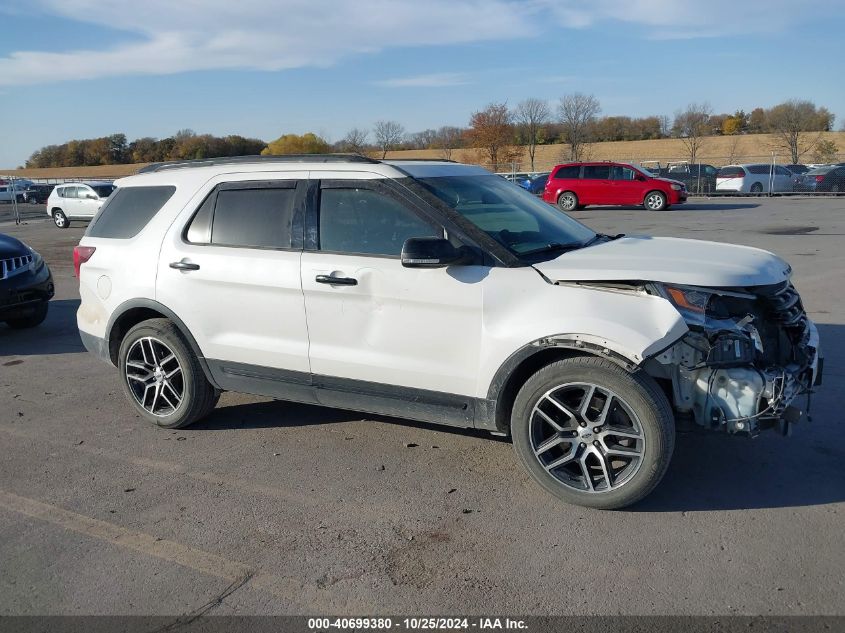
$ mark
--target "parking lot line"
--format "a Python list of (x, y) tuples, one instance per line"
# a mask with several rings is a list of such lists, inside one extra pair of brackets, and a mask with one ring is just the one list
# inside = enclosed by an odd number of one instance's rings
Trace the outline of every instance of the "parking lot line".
[[(253, 570), (248, 565), (224, 558), (218, 555), (149, 534), (83, 515), (49, 504), (0, 489), (0, 508), (31, 517), (57, 526), (119, 547), (128, 549), (231, 582), (239, 588), (246, 585), (290, 602), (292, 599), (313, 609), (328, 613), (337, 611), (338, 607), (353, 608), (345, 598), (334, 605), (329, 596), (312, 587), (306, 587), (297, 579)], [(356, 607), (363, 613), (366, 607), (362, 604)]]

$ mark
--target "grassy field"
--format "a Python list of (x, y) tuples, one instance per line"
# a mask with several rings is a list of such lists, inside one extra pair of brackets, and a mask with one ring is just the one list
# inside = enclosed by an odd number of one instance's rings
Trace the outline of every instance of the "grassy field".
[[(698, 157), (700, 161), (718, 166), (740, 162), (771, 162), (773, 150), (777, 163), (788, 164), (791, 159), (772, 135), (759, 134), (733, 137), (716, 136), (703, 139)], [(657, 140), (594, 143), (589, 147), (588, 156), (590, 160), (612, 160), (636, 162), (658, 160), (663, 163), (674, 160), (683, 160), (689, 157), (681, 139), (659, 139)], [(0, 170), (0, 174), (39, 179), (116, 178), (133, 174), (147, 163), (139, 164), (16, 170)], [(563, 144), (538, 146), (535, 161), (535, 169), (544, 170), (568, 159), (568, 146)], [(390, 152), (387, 158), (441, 158), (443, 153), (438, 150), (406, 150)], [(484, 164), (485, 160), (475, 149), (461, 149), (452, 151), (452, 159), (462, 162)], [(839, 161), (845, 160), (845, 132), (831, 132), (823, 134), (823, 138), (836, 144), (839, 150)], [(516, 171), (527, 170), (529, 165), (526, 151), (515, 167)], [(813, 162), (811, 151), (801, 158), (805, 162)], [(500, 170), (507, 171), (511, 166), (500, 165)]]

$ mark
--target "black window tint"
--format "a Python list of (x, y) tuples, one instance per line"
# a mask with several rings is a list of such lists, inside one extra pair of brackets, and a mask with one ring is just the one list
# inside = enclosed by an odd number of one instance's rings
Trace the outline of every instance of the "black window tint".
[(215, 193), (211, 193), (204, 201), (192, 219), (185, 235), (187, 241), (196, 244), (206, 244), (210, 243), (211, 237), (211, 223), (216, 197)]
[(584, 167), (584, 179), (609, 179), (610, 169), (610, 165), (589, 165)]
[(295, 188), (257, 188), (255, 189), (226, 189), (218, 191), (212, 226), (211, 243), (217, 245), (264, 248), (291, 248), (291, 231), (292, 211)]
[(326, 251), (394, 256), (399, 256), (405, 240), (414, 237), (442, 237), (442, 232), (435, 229), (398, 201), (390, 197), (369, 189), (345, 188), (330, 188), (321, 190), (319, 227), (320, 249)]
[(559, 168), (555, 174), (554, 178), (559, 179), (577, 179), (579, 176), (580, 166), (566, 166)]
[(102, 198), (107, 198), (114, 191), (115, 187), (112, 185), (99, 185), (92, 187), (98, 196)]
[(174, 186), (143, 186), (141, 187), (127, 187), (119, 188), (110, 196), (89, 228), (87, 234), (92, 237), (127, 239), (133, 237), (139, 233), (172, 196), (176, 189)]
[(751, 165), (748, 167), (748, 171), (753, 174), (758, 175), (769, 174), (772, 166), (766, 165), (758, 164), (756, 165)]

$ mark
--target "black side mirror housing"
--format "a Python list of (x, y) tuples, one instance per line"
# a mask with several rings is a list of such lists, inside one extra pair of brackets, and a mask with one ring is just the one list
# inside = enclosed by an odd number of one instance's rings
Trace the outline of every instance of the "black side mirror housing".
[(438, 268), (463, 263), (468, 259), (465, 247), (459, 249), (454, 246), (447, 239), (432, 237), (422, 237), (420, 238), (410, 238), (405, 241), (401, 254), (401, 262), (404, 267), (413, 268)]
[(642, 175), (638, 175), (637, 178), (637, 180), (643, 182), (647, 180), (647, 178), (646, 177)]

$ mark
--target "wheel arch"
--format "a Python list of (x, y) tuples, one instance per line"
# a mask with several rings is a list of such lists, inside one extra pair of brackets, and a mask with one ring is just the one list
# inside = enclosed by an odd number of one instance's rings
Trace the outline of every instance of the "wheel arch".
[(139, 323), (150, 319), (165, 318), (173, 323), (188, 343), (192, 351), (196, 356), (207, 379), (215, 388), (219, 388), (210, 371), (202, 351), (187, 326), (172, 310), (160, 303), (149, 299), (135, 299), (122, 303), (113, 313), (106, 328), (105, 336), (110, 361), (117, 367), (119, 349), (122, 341), (128, 330)]
[(638, 366), (636, 362), (607, 347), (586, 341), (579, 337), (562, 336), (551, 339), (541, 339), (528, 344), (517, 350), (499, 367), (490, 384), (487, 395), (488, 408), (487, 415), (488, 419), (477, 425), (499, 433), (510, 434), (510, 414), (518, 391), (529, 377), (544, 367), (559, 360), (579, 356), (605, 358), (615, 363), (629, 372), (635, 371)]

